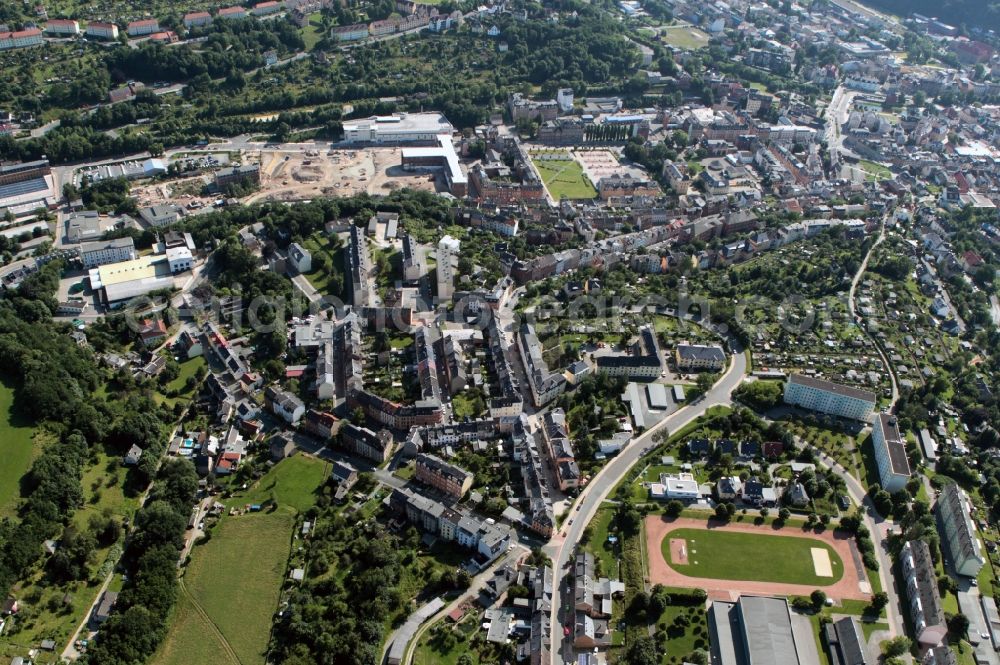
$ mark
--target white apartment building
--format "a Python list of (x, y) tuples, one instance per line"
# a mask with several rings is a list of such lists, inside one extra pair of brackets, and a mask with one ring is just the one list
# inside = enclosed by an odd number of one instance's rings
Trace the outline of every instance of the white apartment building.
[(189, 249), (185, 247), (174, 247), (166, 249), (166, 255), (171, 273), (178, 273), (187, 271), (192, 269), (194, 265), (193, 255)]
[(460, 248), (460, 241), (446, 234), (439, 242), (436, 258), (437, 294), (440, 300), (450, 300), (454, 292), (454, 282)]
[(91, 268), (103, 265), (132, 260), (138, 258), (132, 237), (126, 237), (112, 240), (81, 243), (80, 248), (80, 255), (84, 268)]
[(905, 442), (898, 428), (898, 422), (895, 416), (888, 414), (880, 413), (875, 420), (872, 433), (873, 448), (882, 486), (886, 491), (893, 493), (904, 489), (911, 475), (911, 470), (905, 448)]
[(784, 402), (810, 410), (856, 420), (865, 421), (869, 419), (876, 406), (876, 396), (870, 392), (799, 374), (792, 374), (785, 383)]

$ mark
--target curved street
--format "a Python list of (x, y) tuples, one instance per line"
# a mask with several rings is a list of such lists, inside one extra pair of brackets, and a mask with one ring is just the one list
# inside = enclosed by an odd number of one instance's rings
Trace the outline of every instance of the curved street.
[(580, 494), (564, 528), (558, 532), (544, 549), (553, 561), (555, 583), (553, 593), (551, 624), (552, 663), (570, 662), (564, 657), (561, 661), (558, 654), (565, 648), (572, 649), (569, 642), (563, 643), (560, 609), (573, 603), (562, 580), (568, 565), (581, 538), (582, 532), (604, 500), (653, 443), (654, 436), (663, 431), (676, 432), (703, 415), (712, 407), (730, 405), (732, 392), (743, 380), (747, 372), (747, 359), (741, 345), (731, 340), (730, 347), (734, 350), (730, 367), (709, 391), (695, 402), (682, 408), (647, 430), (628, 445), (597, 474)]

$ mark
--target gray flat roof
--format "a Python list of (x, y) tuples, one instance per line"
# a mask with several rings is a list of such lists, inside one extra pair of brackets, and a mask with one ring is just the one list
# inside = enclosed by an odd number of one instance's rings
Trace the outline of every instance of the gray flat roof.
[(739, 608), (750, 663), (780, 663), (784, 665), (795, 665), (800, 663), (793, 634), (787, 601), (777, 598), (750, 596), (741, 596), (739, 603)]
[(893, 473), (910, 476), (911, 470), (905, 448), (905, 443), (898, 428), (898, 422), (896, 417), (888, 414), (880, 413), (877, 418), (879, 425), (882, 430), (886, 445), (888, 449), (889, 457)]
[(867, 391), (800, 374), (793, 374), (789, 376), (788, 381), (792, 383), (822, 390), (844, 396), (875, 403), (876, 399), (875, 394)]

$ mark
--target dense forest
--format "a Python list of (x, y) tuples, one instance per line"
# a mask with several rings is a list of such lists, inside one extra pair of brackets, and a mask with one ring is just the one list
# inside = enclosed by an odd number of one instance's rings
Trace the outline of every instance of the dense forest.
[(54, 296), (63, 264), (54, 260), (0, 301), (0, 371), (10, 377), (20, 377), (15, 388), (15, 410), (50, 433), (54, 442), (43, 448), (22, 481), (22, 499), (17, 518), (0, 521), (0, 596), (5, 596), (13, 584), (20, 579), (41, 559), (45, 539), (60, 538), (79, 545), (65, 551), (49, 568), (55, 579), (88, 579), (89, 571), (86, 563), (96, 540), (108, 540), (106, 525), (94, 524), (90, 534), (78, 534), (71, 525), (72, 513), (83, 505), (82, 475), (98, 445), (114, 454), (122, 454), (134, 443), (145, 449), (129, 490), (139, 493), (153, 476), (164, 445), (165, 423), (172, 419), (172, 413), (155, 405), (150, 395), (124, 379), (113, 402), (94, 394), (107, 381), (89, 348), (77, 346), (67, 325), (54, 323), (51, 318), (56, 306)]

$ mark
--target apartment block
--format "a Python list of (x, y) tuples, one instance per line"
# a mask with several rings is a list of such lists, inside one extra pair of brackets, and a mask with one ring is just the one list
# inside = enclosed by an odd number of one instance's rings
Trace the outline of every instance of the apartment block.
[(923, 540), (906, 542), (899, 556), (900, 566), (905, 579), (905, 592), (909, 607), (909, 613), (917, 641), (924, 646), (939, 644), (947, 635), (947, 628), (942, 604), (938, 588), (936, 571), (929, 547)]
[(536, 407), (541, 407), (551, 402), (564, 392), (567, 381), (563, 374), (550, 372), (542, 353), (542, 346), (532, 325), (524, 322), (517, 337), (518, 349), (522, 358), (531, 391), (533, 402)]
[(84, 268), (91, 268), (103, 265), (137, 259), (133, 238), (128, 237), (111, 240), (80, 243), (80, 255)]
[(473, 482), (473, 474), (456, 465), (447, 462), (434, 455), (426, 454), (418, 454), (415, 460), (415, 478), (419, 481), (433, 487), (443, 493), (460, 500), (471, 487)]
[(880, 413), (875, 420), (872, 433), (872, 437), (874, 453), (879, 472), (881, 486), (887, 491), (892, 493), (903, 490), (912, 473), (905, 447), (905, 440), (901, 435), (896, 417), (889, 414)]
[(870, 392), (799, 374), (792, 374), (787, 380), (784, 393), (784, 402), (806, 409), (845, 418), (867, 422), (876, 406), (876, 396)]
[(935, 504), (939, 531), (944, 549), (950, 560), (953, 568), (958, 574), (969, 577), (976, 577), (986, 561), (983, 551), (970, 515), (971, 506), (963, 490), (955, 482), (949, 482), (943, 488)]

